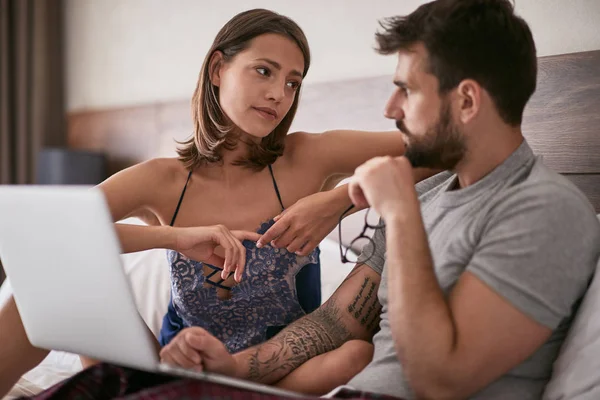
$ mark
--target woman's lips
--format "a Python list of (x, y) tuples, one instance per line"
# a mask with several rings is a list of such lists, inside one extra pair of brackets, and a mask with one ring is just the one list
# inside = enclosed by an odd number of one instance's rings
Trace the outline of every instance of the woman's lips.
[(276, 113), (275, 111), (270, 109), (264, 108), (253, 107), (254, 110), (260, 115), (264, 118), (268, 120), (273, 121), (277, 119)]

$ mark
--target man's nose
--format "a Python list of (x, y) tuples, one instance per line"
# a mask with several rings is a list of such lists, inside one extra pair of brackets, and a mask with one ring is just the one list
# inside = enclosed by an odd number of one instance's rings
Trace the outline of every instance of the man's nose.
[(384, 112), (384, 116), (389, 119), (400, 120), (404, 119), (404, 113), (402, 107), (402, 101), (398, 88), (392, 94), (389, 99), (385, 107)]

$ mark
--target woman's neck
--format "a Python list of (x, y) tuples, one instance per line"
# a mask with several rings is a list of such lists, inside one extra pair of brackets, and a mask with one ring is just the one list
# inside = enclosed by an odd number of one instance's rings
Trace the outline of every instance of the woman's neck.
[(251, 169), (238, 165), (234, 165), (235, 162), (248, 157), (250, 150), (249, 140), (256, 141), (256, 138), (246, 134), (242, 134), (237, 138), (237, 143), (235, 148), (231, 150), (223, 149), (222, 152), (222, 162), (207, 165), (203, 170), (203, 174), (208, 178), (221, 181), (227, 185), (236, 185), (238, 181), (242, 180), (256, 173), (256, 172)]

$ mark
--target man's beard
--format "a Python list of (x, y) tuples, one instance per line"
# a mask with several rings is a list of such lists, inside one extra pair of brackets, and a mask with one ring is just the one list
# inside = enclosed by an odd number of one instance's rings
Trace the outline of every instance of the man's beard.
[(400, 131), (404, 133), (408, 138), (404, 155), (410, 162), (414, 168), (421, 167), (448, 170), (452, 170), (463, 158), (466, 152), (466, 147), (463, 139), (458, 129), (452, 120), (449, 102), (444, 101), (441, 108), (438, 123), (434, 126), (428, 129), (426, 133), (421, 136), (417, 136), (410, 132), (404, 125), (402, 121), (396, 121), (396, 125)]

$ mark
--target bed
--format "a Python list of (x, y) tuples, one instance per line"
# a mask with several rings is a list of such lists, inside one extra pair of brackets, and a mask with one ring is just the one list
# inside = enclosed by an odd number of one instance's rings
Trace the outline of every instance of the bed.
[[(526, 109), (523, 126), (525, 136), (536, 153), (542, 156), (547, 165), (572, 180), (587, 196), (597, 213), (600, 213), (600, 50), (539, 58), (538, 88)], [(101, 151), (107, 155), (110, 174), (139, 161), (158, 156), (174, 156), (174, 140), (184, 140), (191, 131), (188, 101), (180, 101), (111, 110), (77, 112), (69, 115), (69, 144), (71, 148)], [(383, 118), (382, 109), (392, 89), (391, 77), (376, 77), (349, 81), (309, 85), (304, 88), (297, 117), (292, 129), (312, 132), (343, 128), (374, 130), (394, 130), (393, 122)], [(140, 313), (156, 335), (169, 298), (169, 279), (165, 253), (160, 249), (122, 256), (125, 270), (130, 278)], [(600, 274), (596, 274), (598, 282), (594, 281), (580, 312), (577, 321), (558, 361), (553, 386), (548, 398), (559, 398), (567, 387), (574, 393), (581, 388), (569, 371), (585, 371), (592, 364), (574, 367), (574, 360), (588, 353), (600, 360), (600, 348), (595, 347), (596, 353), (588, 351), (594, 337), (600, 337), (600, 320), (589, 324), (590, 314), (600, 306)], [(73, 355), (52, 351), (41, 365), (23, 377), (10, 395), (34, 393), (72, 374), (81, 368), (78, 358)], [(322, 258), (322, 299), (328, 298), (352, 267), (340, 263), (336, 234), (332, 234), (321, 244)], [(354, 230), (362, 223), (362, 215), (354, 215), (345, 224), (345, 229)], [(0, 290), (0, 300), (9, 293), (10, 287), (5, 283)], [(586, 381), (600, 387), (600, 375)], [(149, 280), (158, 283), (149, 290), (143, 283)]]

